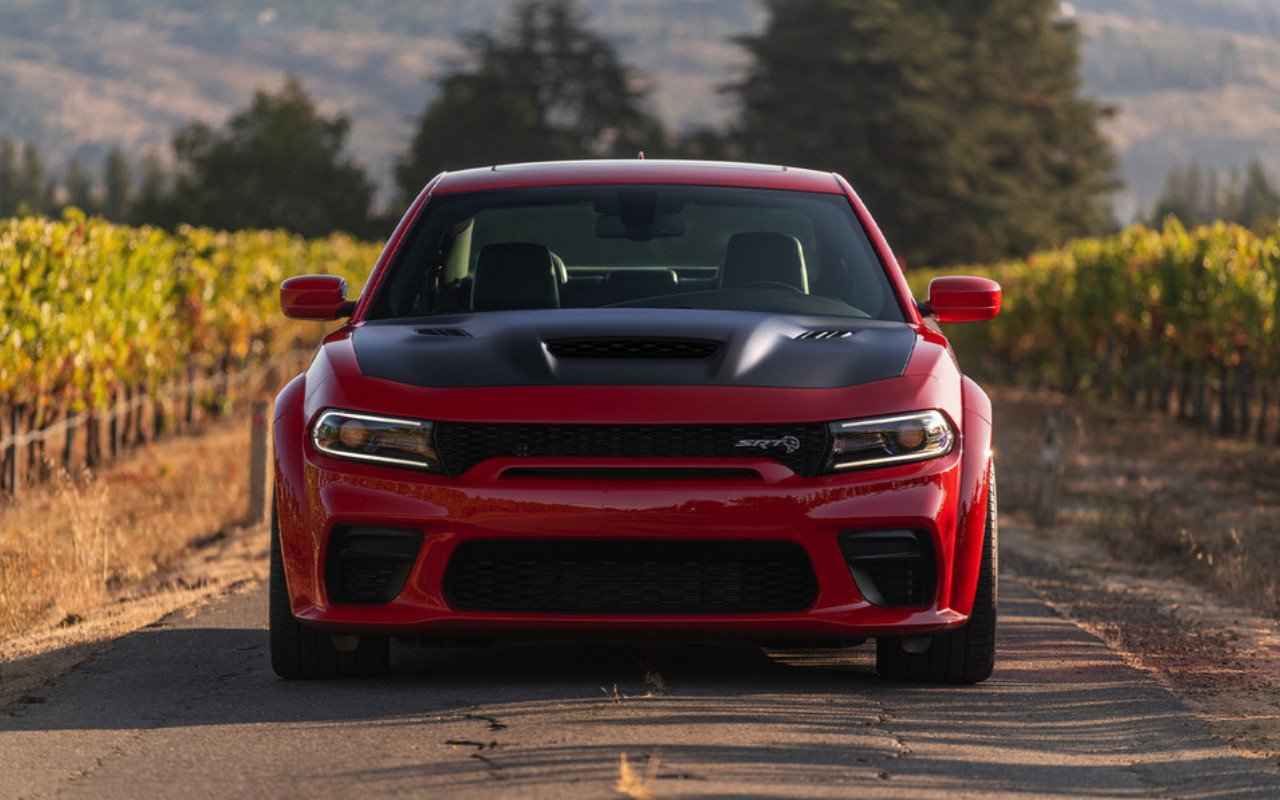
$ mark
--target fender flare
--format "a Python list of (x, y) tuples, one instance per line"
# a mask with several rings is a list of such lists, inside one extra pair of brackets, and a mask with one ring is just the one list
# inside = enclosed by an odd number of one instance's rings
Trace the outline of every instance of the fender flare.
[(986, 393), (970, 378), (962, 377), (963, 424), (961, 442), (963, 448), (960, 491), (953, 557), (950, 595), (948, 602), (950, 608), (966, 616), (971, 614), (977, 585), (985, 533), (992, 460), (992, 404)]

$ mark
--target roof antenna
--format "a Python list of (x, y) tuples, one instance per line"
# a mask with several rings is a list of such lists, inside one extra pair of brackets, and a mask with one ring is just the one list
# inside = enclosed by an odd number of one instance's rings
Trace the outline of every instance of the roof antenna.
[(644, 151), (643, 152), (642, 150), (638, 152), (637, 159), (640, 160), (645, 160), (645, 156)]

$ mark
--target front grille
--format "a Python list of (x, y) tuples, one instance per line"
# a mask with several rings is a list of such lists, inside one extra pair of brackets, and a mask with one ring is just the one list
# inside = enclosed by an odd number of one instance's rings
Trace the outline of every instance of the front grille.
[(919, 531), (879, 531), (881, 532), (843, 533), (840, 538), (840, 546), (851, 573), (862, 595), (873, 604), (888, 607), (905, 607), (926, 605), (933, 599), (936, 589), (936, 569), (930, 535)]
[(694, 540), (474, 540), (460, 545), (449, 562), (444, 583), (445, 600), (456, 610), (525, 613), (623, 613), (646, 614), (677, 613), (786, 613), (806, 610), (816, 598), (816, 582), (810, 562), (802, 547), (788, 542), (733, 542)]
[(554, 356), (562, 359), (581, 358), (634, 359), (707, 359), (719, 352), (722, 343), (712, 340), (663, 337), (615, 337), (611, 338), (585, 338), (553, 340), (547, 343), (547, 349)]
[(823, 468), (828, 450), (827, 426), (820, 424), (772, 425), (538, 425), (441, 422), (435, 425), (436, 446), (445, 470), (452, 475), (461, 474), (487, 459), (501, 457), (732, 458), (750, 457), (774, 459), (804, 476), (814, 476)]
[(719, 468), (639, 468), (621, 467), (581, 468), (547, 467), (543, 468), (513, 468), (502, 471), (501, 478), (534, 478), (572, 480), (623, 480), (656, 481), (721, 480), (727, 479), (740, 480), (757, 480), (761, 477), (757, 471), (749, 469)]

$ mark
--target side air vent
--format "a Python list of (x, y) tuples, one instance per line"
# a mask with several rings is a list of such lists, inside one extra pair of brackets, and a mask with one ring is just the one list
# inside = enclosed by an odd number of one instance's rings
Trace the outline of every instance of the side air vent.
[(461, 338), (469, 337), (472, 335), (467, 331), (460, 328), (420, 328), (415, 330), (418, 335), (436, 337)]
[(547, 349), (554, 356), (561, 359), (584, 358), (611, 359), (708, 359), (717, 354), (721, 348), (721, 342), (713, 340), (677, 338), (625, 337), (583, 338), (554, 340), (547, 343)]
[(862, 595), (873, 604), (886, 607), (907, 607), (927, 605), (933, 598), (936, 588), (936, 572), (931, 540), (927, 533), (917, 531), (883, 531), (879, 532), (848, 532), (840, 535), (839, 543), (849, 569)]
[(388, 603), (400, 593), (415, 563), (423, 537), (420, 531), (363, 527), (339, 527), (332, 532), (327, 548), (326, 579), (330, 599), (336, 603), (364, 605), (376, 605)]
[(833, 330), (812, 330), (801, 333), (794, 338), (800, 340), (827, 340), (848, 338), (853, 336), (855, 332), (848, 330)]

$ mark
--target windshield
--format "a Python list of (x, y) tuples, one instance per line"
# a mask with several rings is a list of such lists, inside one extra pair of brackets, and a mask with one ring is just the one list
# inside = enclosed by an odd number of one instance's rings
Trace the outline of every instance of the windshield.
[(838, 316), (898, 321), (903, 319), (883, 269), (844, 195), (725, 187), (651, 186), (542, 187), (538, 188), (441, 195), (430, 198), (376, 296), (368, 318), (387, 319), (512, 309), (630, 307), (723, 309)]

